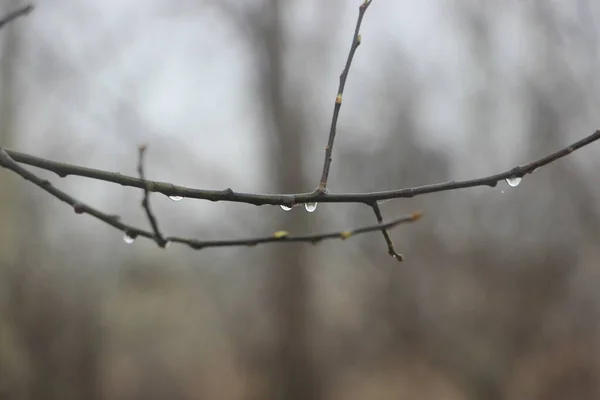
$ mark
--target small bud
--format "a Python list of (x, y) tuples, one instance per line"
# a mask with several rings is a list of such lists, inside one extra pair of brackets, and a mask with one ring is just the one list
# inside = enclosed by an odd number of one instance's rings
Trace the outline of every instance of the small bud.
[(289, 232), (282, 230), (283, 231), (278, 231), (273, 233), (273, 237), (277, 238), (278, 239), (287, 237), (289, 234)]
[(411, 219), (412, 221), (416, 221), (420, 219), (422, 217), (423, 213), (419, 211), (416, 212), (415, 212), (411, 215)]
[(340, 232), (340, 237), (343, 241), (344, 240), (352, 236), (353, 233), (350, 231), (344, 231)]

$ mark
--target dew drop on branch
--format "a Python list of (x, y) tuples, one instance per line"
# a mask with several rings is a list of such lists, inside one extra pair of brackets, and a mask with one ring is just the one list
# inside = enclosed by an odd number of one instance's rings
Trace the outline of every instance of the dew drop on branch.
[(181, 196), (168, 196), (170, 200), (171, 200), (175, 202), (181, 201), (184, 198)]
[(311, 213), (315, 211), (316, 211), (318, 203), (314, 202), (309, 202), (311, 203), (305, 203), (304, 206), (306, 211)]
[(123, 238), (123, 239), (126, 244), (130, 244), (134, 243), (135, 239), (127, 234), (125, 234)]
[(281, 209), (285, 211), (288, 211), (292, 210), (292, 207), (289, 207), (285, 205), (280, 205)]
[(517, 176), (513, 176), (506, 179), (507, 184), (512, 187), (517, 187), (520, 183), (522, 180), (522, 178)]

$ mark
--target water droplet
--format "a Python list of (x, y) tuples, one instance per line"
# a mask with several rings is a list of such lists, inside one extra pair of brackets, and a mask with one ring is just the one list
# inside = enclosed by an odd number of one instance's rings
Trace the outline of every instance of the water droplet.
[(305, 203), (304, 206), (307, 212), (312, 212), (316, 211), (318, 203), (314, 202), (310, 202), (312, 203)]
[(288, 211), (292, 210), (292, 207), (289, 207), (285, 205), (280, 205), (281, 209), (285, 211)]
[(501, 193), (504, 194), (504, 190), (502, 188)]
[(397, 261), (402, 262), (404, 261), (404, 256), (401, 254), (396, 253), (394, 254), (393, 255), (393, 259), (394, 257)]
[(164, 247), (165, 249), (171, 246), (172, 244), (172, 242), (171, 241), (167, 241), (164, 243)]
[(509, 186), (514, 187), (518, 186), (522, 180), (522, 178), (517, 176), (513, 176), (508, 178), (507, 177), (506, 181)]
[(126, 244), (130, 244), (134, 243), (135, 239), (127, 234), (125, 234), (123, 238), (123, 239)]
[(181, 201), (184, 198), (181, 196), (168, 196), (170, 200), (171, 200), (175, 202)]

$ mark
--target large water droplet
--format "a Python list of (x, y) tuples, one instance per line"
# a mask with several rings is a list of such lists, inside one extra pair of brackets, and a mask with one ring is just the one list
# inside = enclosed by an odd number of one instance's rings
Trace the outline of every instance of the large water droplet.
[(184, 198), (181, 196), (168, 196), (170, 200), (171, 200), (175, 202), (181, 201)]
[(126, 244), (130, 244), (134, 243), (135, 239), (127, 234), (125, 234), (123, 238), (123, 239)]
[(280, 205), (281, 209), (285, 211), (288, 211), (292, 210), (292, 207), (289, 207), (285, 205)]
[(513, 176), (508, 178), (507, 177), (506, 181), (509, 186), (514, 187), (518, 186), (522, 180), (522, 178), (517, 176)]
[(309, 212), (313, 213), (312, 212), (316, 211), (318, 203), (314, 202), (310, 202), (312, 203), (305, 203), (304, 206), (306, 211)]

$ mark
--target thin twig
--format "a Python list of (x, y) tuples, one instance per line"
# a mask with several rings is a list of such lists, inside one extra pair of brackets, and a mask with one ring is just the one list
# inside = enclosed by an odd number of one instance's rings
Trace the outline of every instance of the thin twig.
[[(404, 261), (403, 255), (395, 251), (393, 242), (391, 238), (387, 229), (382, 227), (381, 231), (388, 248), (388, 254), (396, 259), (400, 262)], [(383, 219), (379, 205), (375, 201), (371, 206), (377, 219), (378, 223), (382, 223)]]
[[(164, 248), (168, 242), (164, 238), (159, 228), (157, 219), (151, 209), (149, 200), (150, 192), (148, 189), (148, 185), (146, 184), (143, 189), (143, 193), (142, 206), (145, 211), (151, 226), (154, 233), (154, 239), (159, 247)], [(144, 145), (139, 146), (138, 168), (138, 172), (140, 177), (143, 181), (147, 183), (145, 177), (143, 165), (144, 157), (147, 147)]]
[(209, 241), (198, 241), (175, 237), (167, 237), (166, 240), (185, 244), (196, 249), (211, 247), (252, 246), (267, 243), (300, 242), (306, 242), (316, 244), (324, 240), (333, 239), (340, 239), (345, 240), (353, 236), (378, 231), (384, 229), (390, 229), (404, 223), (417, 221), (422, 215), (419, 211), (410, 215), (392, 220), (388, 222), (359, 228), (352, 230), (338, 231), (329, 233), (295, 236), (290, 235), (288, 231), (278, 231), (269, 236), (248, 239)]
[(352, 42), (345, 66), (339, 78), (339, 86), (334, 105), (334, 109), (330, 128), (328, 142), (325, 148), (325, 157), (323, 166), (322, 175), (317, 191), (325, 195), (327, 187), (327, 183), (332, 157), (333, 148), (337, 130), (337, 123), (342, 103), (343, 94), (350, 67), (356, 50), (361, 42), (361, 37), (359, 33), (363, 18), (365, 13), (372, 1), (373, 0), (366, 0), (359, 6), (359, 12), (353, 36)]
[(460, 181), (453, 181), (386, 191), (363, 193), (333, 193), (323, 194), (314, 192), (293, 194), (261, 194), (236, 192), (229, 188), (222, 190), (212, 190), (198, 189), (175, 185), (167, 182), (153, 181), (144, 181), (138, 178), (117, 173), (57, 162), (7, 149), (4, 150), (14, 161), (53, 172), (62, 177), (70, 175), (80, 176), (118, 184), (129, 187), (144, 189), (147, 184), (150, 191), (161, 193), (167, 196), (175, 196), (214, 201), (221, 201), (259, 205), (291, 205), (311, 202), (334, 203), (362, 203), (370, 206), (374, 202), (391, 199), (404, 198), (411, 198), (419, 195), (482, 186), (495, 187), (498, 182), (514, 177), (522, 177), (600, 139), (600, 129), (592, 134), (560, 150), (537, 160), (490, 176), (475, 179)]
[[(173, 236), (163, 238), (166, 247), (169, 243), (178, 243), (185, 244), (194, 249), (202, 249), (212, 247), (253, 246), (265, 243), (302, 242), (315, 244), (328, 239), (340, 239), (345, 240), (349, 237), (385, 229), (389, 229), (401, 224), (415, 221), (421, 217), (420, 213), (413, 214), (384, 223), (350, 230), (329, 233), (298, 236), (293, 236), (285, 231), (278, 231), (269, 236), (245, 239), (213, 240), (206, 241)], [(76, 199), (52, 185), (49, 181), (41, 178), (24, 168), (14, 161), (5, 149), (0, 146), (0, 166), (10, 170), (19, 175), (26, 180), (31, 182), (56, 198), (72, 206), (76, 214), (88, 214), (123, 232), (127, 238), (132, 241), (139, 237), (145, 237), (156, 242), (156, 233), (122, 223), (119, 216), (104, 213)]]
[(20, 17), (25, 16), (31, 12), (34, 8), (33, 4), (29, 4), (16, 11), (12, 12), (5, 16), (0, 19), (0, 29), (1, 29), (7, 24)]

